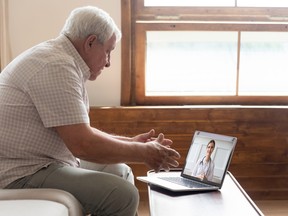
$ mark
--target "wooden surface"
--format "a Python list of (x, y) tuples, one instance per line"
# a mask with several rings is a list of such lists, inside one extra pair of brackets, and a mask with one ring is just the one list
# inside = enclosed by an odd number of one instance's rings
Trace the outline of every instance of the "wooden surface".
[[(253, 200), (263, 200), (267, 199), (274, 200), (288, 200), (288, 110), (286, 107), (282, 108), (269, 107), (264, 108), (242, 107), (192, 107), (180, 106), (178, 107), (135, 107), (91, 108), (90, 115), (91, 121), (91, 125), (110, 133), (127, 136), (132, 136), (149, 130), (153, 127), (157, 133), (162, 132), (174, 142), (173, 147), (181, 153), (182, 157), (180, 160), (180, 168), (184, 163), (186, 154), (192, 139), (192, 135), (196, 129), (230, 135), (238, 137), (238, 141), (231, 164), (229, 169), (233, 174), (241, 185)], [(134, 176), (145, 175), (148, 169), (144, 164), (128, 164), (133, 168)], [(140, 193), (141, 199), (147, 199), (147, 185), (138, 181), (135, 181)]]
[(223, 186), (220, 191), (206, 192), (195, 192), (175, 193), (165, 190), (159, 188), (151, 185), (149, 188), (149, 197), (150, 215), (153, 216), (165, 215), (166, 216), (176, 216), (174, 215), (189, 216), (193, 215), (202, 216), (212, 215), (215, 216), (244, 216), (242, 215), (256, 216), (263, 215), (262, 213), (255, 204), (243, 190), (239, 184), (229, 172), (225, 178)]

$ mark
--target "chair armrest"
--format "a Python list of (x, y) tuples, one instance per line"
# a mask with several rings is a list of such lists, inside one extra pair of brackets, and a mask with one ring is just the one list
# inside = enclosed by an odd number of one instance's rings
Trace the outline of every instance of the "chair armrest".
[(56, 189), (0, 189), (0, 200), (47, 200), (59, 203), (63, 205), (68, 209), (69, 215), (70, 216), (82, 216), (84, 215), (82, 206), (81, 205), (77, 199), (71, 194), (65, 191)]

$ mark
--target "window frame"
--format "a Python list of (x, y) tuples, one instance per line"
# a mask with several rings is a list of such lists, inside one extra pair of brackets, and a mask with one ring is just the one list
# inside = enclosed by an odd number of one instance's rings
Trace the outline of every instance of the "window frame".
[(194, 30), (212, 30), (219, 27), (223, 30), (256, 31), (283, 31), (288, 29), (288, 24), (287, 20), (288, 8), (248, 8), (226, 7), (222, 8), (218, 7), (207, 7), (203, 8), (195, 7), (188, 8), (178, 7), (172, 10), (168, 7), (144, 7), (144, 0), (122, 0), (122, 31), (123, 35), (122, 42), (122, 69), (121, 96), (121, 105), (287, 105), (288, 100), (288, 96), (191, 96), (145, 96), (145, 30), (167, 30), (172, 29), (189, 30), (192, 25)]

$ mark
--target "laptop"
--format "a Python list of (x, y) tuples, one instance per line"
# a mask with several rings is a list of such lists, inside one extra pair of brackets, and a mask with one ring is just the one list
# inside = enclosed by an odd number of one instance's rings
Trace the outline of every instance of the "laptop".
[(170, 172), (161, 171), (157, 173), (151, 172), (146, 176), (139, 176), (136, 178), (140, 181), (161, 187), (175, 192), (196, 191), (202, 191), (217, 190), (221, 189), (227, 171), (230, 164), (237, 140), (236, 137), (196, 130), (194, 134), (192, 140), (186, 159), (184, 167), (181, 171), (168, 171)]

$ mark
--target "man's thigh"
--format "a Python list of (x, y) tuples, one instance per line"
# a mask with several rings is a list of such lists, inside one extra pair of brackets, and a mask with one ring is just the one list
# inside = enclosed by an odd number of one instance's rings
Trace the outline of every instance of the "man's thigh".
[(87, 214), (89, 213), (97, 215), (135, 215), (139, 200), (138, 190), (129, 182), (117, 176), (107, 173), (100, 172), (56, 164), (52, 164), (48, 167), (44, 168), (28, 178), (28, 179), (23, 186), (25, 188), (51, 188), (60, 189), (69, 192), (75, 196), (83, 206)]
[(102, 164), (94, 163), (82, 160), (81, 161), (81, 168), (91, 170), (104, 172), (112, 174), (119, 176), (132, 183), (133, 185), (134, 183), (134, 175), (131, 168), (127, 165), (123, 163), (115, 164)]

